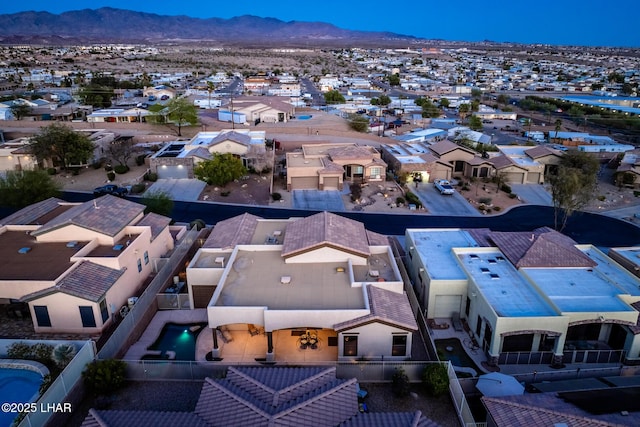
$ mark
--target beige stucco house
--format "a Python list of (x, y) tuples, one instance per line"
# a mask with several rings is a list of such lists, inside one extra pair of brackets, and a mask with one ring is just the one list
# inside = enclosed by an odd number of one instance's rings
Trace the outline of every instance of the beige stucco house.
[(287, 167), (287, 190), (308, 189), (318, 189), (322, 190), (337, 189), (342, 189), (345, 181), (365, 183), (374, 182), (383, 182), (386, 178), (386, 170), (387, 164), (382, 160), (379, 152), (373, 147), (354, 144), (336, 144), (327, 143), (323, 144), (303, 145), (301, 151), (287, 153), (286, 157)]
[[(233, 330), (262, 329), (264, 334), (253, 338), (266, 340), (266, 360), (274, 360), (278, 351), (289, 352), (297, 348), (277, 348), (279, 333), (289, 337), (297, 331), (309, 331), (328, 348), (335, 347), (335, 358), (348, 360), (360, 358), (403, 360), (411, 357), (412, 332), (418, 329), (407, 298), (403, 291), (403, 282), (386, 237), (366, 230), (361, 223), (327, 212), (323, 212), (308, 217), (283, 220), (269, 220), (246, 214), (219, 222), (187, 268), (187, 280), (193, 308), (207, 307), (209, 325), (213, 333), (213, 356), (225, 357), (218, 331), (222, 328)], [(304, 347), (313, 344), (305, 342), (295, 344)]]
[(495, 167), (495, 172), (503, 175), (506, 181), (510, 183), (521, 184), (529, 183), (534, 184), (543, 184), (546, 175), (550, 168), (560, 163), (562, 152), (546, 146), (537, 146), (533, 147), (514, 145), (507, 146), (497, 146), (501, 154), (488, 160)]
[(193, 169), (200, 162), (211, 159), (214, 153), (220, 154), (229, 153), (242, 160), (245, 167), (251, 167), (257, 170), (261, 170), (273, 163), (271, 159), (272, 153), (267, 152), (265, 142), (265, 131), (253, 131), (246, 129), (228, 129), (220, 131), (200, 132), (188, 141), (173, 141), (168, 143), (150, 158), (150, 170), (158, 175), (160, 179), (171, 178), (194, 178)]
[(29, 206), (0, 221), (0, 252), (4, 266), (0, 272), (0, 301), (6, 303), (27, 302), (36, 333), (57, 332), (92, 334), (101, 332), (136, 292), (152, 271), (154, 261), (173, 249), (174, 240), (186, 232), (185, 227), (169, 226), (171, 219), (152, 213), (144, 215), (145, 205), (108, 195), (83, 203), (69, 203), (53, 198)]
[(484, 229), (408, 229), (405, 236), (408, 255), (408, 272), (414, 284), (417, 296), (429, 319), (463, 319), (472, 338), (486, 354), (491, 365), (517, 363), (526, 360), (558, 366), (564, 363), (585, 363), (602, 361), (640, 363), (640, 331), (639, 325), (640, 280), (592, 245), (579, 245), (571, 239), (546, 227), (527, 232), (495, 232)]

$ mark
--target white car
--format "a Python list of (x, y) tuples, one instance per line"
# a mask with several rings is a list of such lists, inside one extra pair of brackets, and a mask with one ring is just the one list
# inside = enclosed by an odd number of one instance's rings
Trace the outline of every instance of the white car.
[(433, 182), (438, 191), (443, 195), (451, 195), (455, 193), (455, 190), (451, 184), (448, 180), (441, 179), (437, 179)]

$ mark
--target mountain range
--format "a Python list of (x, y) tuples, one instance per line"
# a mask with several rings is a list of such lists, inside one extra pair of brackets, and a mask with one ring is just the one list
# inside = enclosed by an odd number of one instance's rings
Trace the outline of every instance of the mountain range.
[(56, 14), (32, 11), (0, 15), (0, 44), (31, 44), (64, 45), (87, 42), (98, 43), (156, 43), (205, 42), (223, 45), (262, 46), (354, 46), (367, 45), (387, 46), (402, 45), (418, 39), (414, 37), (385, 32), (352, 31), (321, 22), (282, 21), (274, 18), (264, 18), (248, 15), (228, 19), (216, 18), (201, 19), (184, 16), (167, 16), (106, 7), (98, 9), (87, 9)]

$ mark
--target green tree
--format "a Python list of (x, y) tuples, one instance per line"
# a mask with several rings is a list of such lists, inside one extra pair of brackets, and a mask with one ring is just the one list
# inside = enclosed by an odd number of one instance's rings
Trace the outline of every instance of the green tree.
[(434, 396), (439, 396), (447, 392), (449, 388), (449, 379), (446, 368), (443, 364), (435, 363), (431, 363), (426, 366), (422, 374), (422, 381), (425, 388), (428, 393)]
[(154, 213), (168, 217), (170, 217), (174, 206), (174, 203), (169, 194), (165, 192), (161, 191), (157, 191), (149, 193), (145, 193), (141, 200), (141, 203), (146, 206), (145, 213)]
[(363, 133), (368, 131), (369, 125), (369, 119), (361, 115), (357, 114), (350, 114), (349, 117), (349, 124), (350, 128), (358, 132), (362, 132)]
[(40, 162), (50, 158), (64, 169), (71, 165), (87, 165), (92, 158), (95, 147), (86, 134), (74, 131), (71, 127), (58, 123), (54, 123), (40, 129), (39, 133), (31, 138), (31, 142), (29, 146), (30, 151)]
[(566, 225), (568, 218), (576, 211), (581, 209), (592, 199), (597, 187), (597, 176), (600, 167), (597, 159), (588, 153), (576, 150), (566, 151), (562, 157), (558, 167), (550, 170), (545, 179), (550, 186), (554, 210), (554, 224), (557, 231), (562, 231)]
[(379, 105), (387, 107), (385, 106), (388, 106), (392, 102), (390, 97), (386, 95), (382, 95), (378, 98), (379, 102)]
[(440, 107), (444, 108), (448, 108), (450, 104), (449, 100), (446, 98), (441, 98), (439, 102)]
[(11, 112), (16, 119), (16, 120), (20, 120), (31, 112), (31, 107), (27, 105), (22, 103), (17, 103), (19, 104), (15, 104), (10, 107)]
[(471, 90), (471, 94), (473, 98), (478, 98), (478, 99), (482, 97), (482, 93), (483, 93), (481, 89), (474, 88)]
[(90, 105), (97, 108), (107, 108), (111, 106), (111, 101), (114, 97), (114, 90), (112, 87), (100, 85), (95, 83), (93, 78), (92, 81), (89, 85), (83, 87), (78, 94), (83, 104)]
[(392, 377), (392, 388), (393, 394), (397, 397), (405, 397), (409, 395), (410, 391), (410, 381), (408, 376), (405, 372), (403, 368), (400, 367), (395, 369), (395, 371)]
[(470, 104), (470, 108), (472, 112), (478, 112), (479, 110), (480, 103), (477, 99), (473, 99)]
[(509, 99), (507, 95), (503, 94), (501, 94), (497, 96), (497, 100), (496, 98), (498, 104), (507, 104)]
[(554, 124), (555, 124), (555, 131), (557, 132), (561, 131), (562, 127), (562, 120), (557, 118)]
[(167, 123), (172, 123), (178, 128), (177, 132), (178, 136), (182, 136), (181, 131), (182, 127), (186, 125), (196, 125), (198, 121), (197, 110), (195, 106), (186, 98), (181, 97), (177, 98), (172, 98), (167, 104), (164, 113)]
[(199, 179), (205, 182), (209, 185), (219, 185), (223, 186), (232, 181), (246, 175), (247, 171), (243, 165), (241, 159), (235, 157), (229, 153), (220, 154), (216, 153), (211, 160), (200, 162), (194, 169), (194, 175)]
[(7, 171), (4, 177), (0, 176), (0, 205), (10, 207), (21, 208), (46, 199), (52, 197), (58, 197), (60, 194), (60, 187), (45, 170), (26, 170), (24, 171)]
[(431, 101), (426, 99), (422, 101), (422, 117), (428, 117), (433, 118), (438, 117), (442, 114), (441, 110)]
[(398, 74), (391, 74), (393, 75), (389, 75), (387, 80), (388, 80), (389, 85), (394, 86), (400, 86), (400, 78)]
[(466, 103), (459, 105), (458, 109), (458, 113), (462, 121), (463, 119), (463, 122), (470, 111), (470, 105)]
[(475, 131), (481, 131), (483, 127), (482, 122), (480, 118), (474, 115), (472, 115), (469, 120), (469, 128)]
[(330, 90), (324, 94), (325, 102), (328, 104), (340, 104), (345, 102), (345, 99), (343, 95), (337, 90)]
[(82, 374), (83, 380), (88, 389), (97, 395), (108, 395), (124, 386), (126, 378), (126, 369), (127, 365), (124, 361), (113, 359), (107, 359), (103, 360), (96, 360), (88, 364)]

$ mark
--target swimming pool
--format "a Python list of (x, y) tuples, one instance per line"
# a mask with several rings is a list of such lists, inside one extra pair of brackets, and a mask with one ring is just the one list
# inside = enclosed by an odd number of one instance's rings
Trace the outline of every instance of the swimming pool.
[[(43, 380), (43, 375), (38, 372), (26, 369), (16, 368), (0, 367), (0, 394), (3, 402), (12, 403), (26, 403), (37, 400), (40, 386)], [(0, 412), (0, 427), (7, 427), (11, 426), (14, 419), (18, 414), (14, 412), (3, 412)]]
[[(146, 357), (146, 359), (158, 359), (195, 360), (196, 341), (198, 334), (208, 325), (205, 323), (185, 324), (167, 323), (163, 328), (157, 340), (147, 350), (160, 351), (159, 357)], [(174, 352), (176, 357), (170, 357)]]
[(312, 115), (301, 115), (296, 117), (298, 118), (296, 119), (301, 120), (308, 120), (312, 118)]
[(435, 344), (438, 351), (438, 355), (441, 360), (448, 360), (455, 366), (473, 368), (477, 374), (482, 374), (483, 372), (466, 352), (460, 340), (456, 338), (452, 338), (448, 339), (439, 339), (434, 341)]

